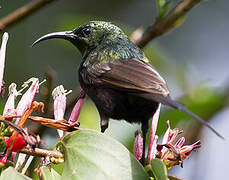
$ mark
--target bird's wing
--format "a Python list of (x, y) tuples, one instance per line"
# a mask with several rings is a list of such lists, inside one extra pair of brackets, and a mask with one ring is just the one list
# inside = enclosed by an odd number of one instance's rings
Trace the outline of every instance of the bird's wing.
[(116, 60), (109, 62), (100, 62), (92, 65), (88, 67), (81, 71), (81, 75), (85, 83), (97, 85), (105, 85), (109, 86), (113, 88), (119, 88), (133, 91), (149, 93), (160, 94), (165, 96), (169, 94), (169, 91), (163, 78), (159, 74), (153, 67), (150, 63), (146, 63), (141, 61), (137, 59), (129, 59), (127, 60)]
[(109, 86), (112, 88), (116, 88), (123, 89), (126, 91), (133, 91), (136, 93), (141, 93), (141, 97), (144, 97), (163, 104), (175, 109), (177, 109), (186, 113), (193, 117), (209, 128), (218, 136), (223, 139), (225, 138), (220, 134), (212, 127), (208, 123), (198, 116), (190, 111), (183, 105), (173, 100), (168, 96), (169, 92), (165, 82), (163, 79), (152, 66), (151, 64), (142, 62), (142, 61), (135, 59), (130, 59), (128, 60), (117, 60), (110, 62), (104, 63), (97, 63), (90, 66), (82, 69), (81, 74), (84, 82), (89, 84), (93, 84), (97, 86)]

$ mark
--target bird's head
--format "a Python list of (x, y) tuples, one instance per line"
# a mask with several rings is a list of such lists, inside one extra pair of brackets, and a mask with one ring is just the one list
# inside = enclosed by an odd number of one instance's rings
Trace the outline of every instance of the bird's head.
[(86, 53), (89, 50), (96, 47), (102, 43), (106, 42), (107, 41), (112, 41), (117, 39), (127, 38), (127, 37), (120, 28), (109, 22), (97, 21), (92, 21), (87, 23), (76, 28), (72, 31), (56, 32), (45, 35), (40, 38), (34, 42), (32, 46), (42, 41), (55, 38), (58, 38), (67, 40), (73, 43), (79, 50), (82, 54)]

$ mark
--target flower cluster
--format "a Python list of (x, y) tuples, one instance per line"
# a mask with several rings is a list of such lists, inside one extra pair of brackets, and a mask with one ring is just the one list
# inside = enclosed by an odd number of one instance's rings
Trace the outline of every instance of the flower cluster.
[[(66, 106), (66, 95), (70, 93), (71, 93), (71, 91), (67, 92), (68, 91), (64, 89), (63, 85), (59, 85), (61, 86), (57, 86), (53, 91), (52, 94), (54, 101), (54, 116), (56, 121), (59, 121), (64, 119), (64, 117)], [(80, 93), (80, 94), (74, 107), (72, 111), (69, 119), (68, 122), (71, 126), (74, 126), (79, 127), (80, 123), (78, 122), (78, 118), (83, 104), (84, 102), (85, 94), (83, 90), (81, 88)], [(57, 131), (60, 139), (61, 138), (64, 136), (64, 131), (59, 129), (57, 129)]]
[[(176, 141), (177, 137), (181, 132), (178, 128), (172, 129), (170, 128), (170, 124), (168, 120), (167, 123), (167, 129), (164, 135), (163, 136), (161, 144), (158, 144), (158, 137), (156, 134), (156, 130), (159, 116), (160, 106), (159, 106), (157, 110), (152, 119), (150, 134), (147, 158), (148, 164), (150, 164), (150, 161), (155, 158), (158, 158), (165, 163), (166, 167), (169, 169), (176, 165), (180, 165), (183, 166), (183, 160), (189, 157), (189, 156), (193, 150), (201, 147), (201, 145), (200, 141), (198, 141), (191, 145), (184, 145), (185, 143), (185, 139), (186, 138), (182, 137), (177, 140)], [(135, 156), (139, 161), (142, 157), (143, 143), (141, 135), (137, 130), (134, 145), (134, 154)]]
[[(34, 112), (38, 113), (39, 111), (43, 111), (44, 104), (35, 101), (35, 97), (39, 92), (39, 87), (44, 81), (40, 83), (38, 78), (31, 78), (23, 84), (21, 90), (17, 91), (17, 85), (13, 82), (9, 87), (9, 95), (4, 107), (3, 113), (0, 116), (0, 121), (1, 125), (0, 132), (0, 168), (4, 166), (11, 156), (13, 163), (17, 151), (18, 152), (25, 148), (30, 149), (38, 146), (41, 141), (38, 135), (36, 135), (29, 133), (25, 125), (27, 120), (29, 119), (35, 122), (48, 127), (56, 128), (58, 132), (59, 137), (61, 138), (65, 135), (64, 131), (68, 131), (67, 132), (79, 129), (79, 125), (78, 119), (80, 111), (84, 101), (85, 95), (83, 90), (80, 91), (80, 95), (68, 121), (64, 119), (65, 110), (66, 106), (66, 96), (68, 93), (64, 90), (63, 86), (59, 86), (53, 90), (54, 106), (54, 115), (55, 119), (51, 119), (38, 116), (32, 116), (31, 114)], [(2, 40), (2, 44), (0, 52), (0, 93), (3, 93), (4, 89), (4, 83), (3, 78), (4, 72), (5, 56), (6, 46), (8, 38), (8, 33), (4, 33)], [(16, 100), (20, 95), (21, 97), (20, 101), (16, 105)], [(20, 154), (18, 160), (20, 160)], [(28, 89), (25, 91), (26, 87)]]

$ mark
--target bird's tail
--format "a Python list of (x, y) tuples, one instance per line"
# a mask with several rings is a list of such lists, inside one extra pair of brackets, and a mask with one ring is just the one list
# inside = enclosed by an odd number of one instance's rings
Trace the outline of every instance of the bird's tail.
[(166, 96), (156, 95), (150, 94), (150, 95), (153, 100), (163, 104), (172, 108), (175, 109), (182, 111), (199, 121), (200, 123), (207, 127), (219, 137), (223, 139), (225, 139), (222, 135), (215, 130), (211, 125), (197, 115), (192, 112), (189, 110), (183, 105), (173, 100), (168, 96), (164, 97)]

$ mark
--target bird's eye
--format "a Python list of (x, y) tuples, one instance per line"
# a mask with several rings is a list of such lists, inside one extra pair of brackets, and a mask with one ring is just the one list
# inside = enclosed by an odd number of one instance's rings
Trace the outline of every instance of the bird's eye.
[(88, 37), (91, 33), (91, 30), (88, 28), (86, 28), (82, 30), (82, 33), (84, 37)]

